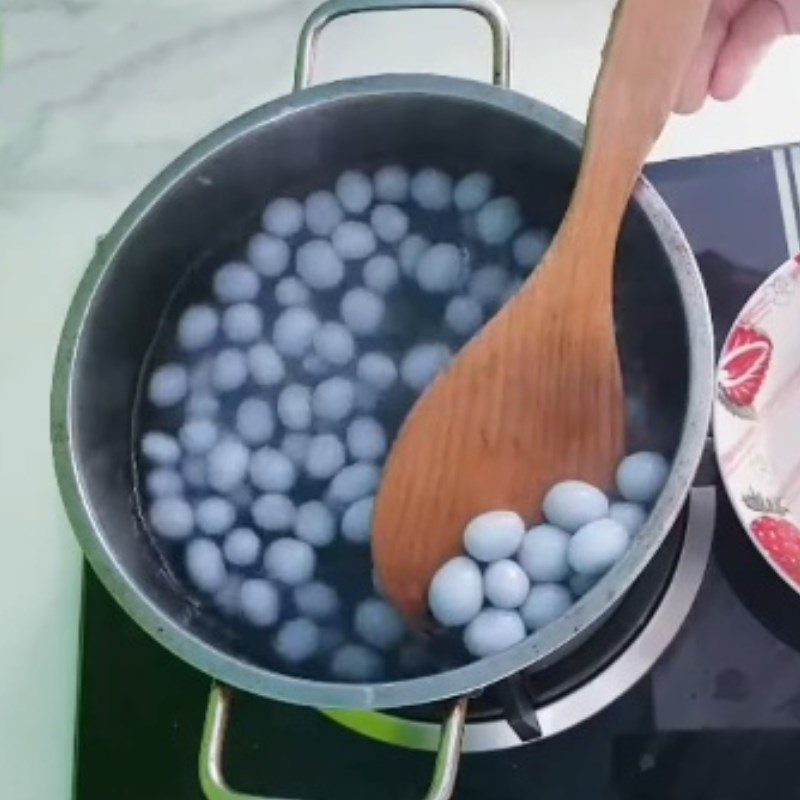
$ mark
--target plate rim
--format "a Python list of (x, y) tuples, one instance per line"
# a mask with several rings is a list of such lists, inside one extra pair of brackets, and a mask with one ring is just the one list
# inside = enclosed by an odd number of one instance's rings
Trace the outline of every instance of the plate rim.
[[(720, 449), (721, 439), (719, 434), (722, 427), (731, 424), (724, 416), (732, 414), (720, 397), (719, 389), (722, 367), (722, 356), (725, 352), (735, 331), (741, 326), (749, 310), (765, 296), (769, 284), (778, 276), (784, 273), (800, 270), (800, 252), (790, 256), (766, 276), (748, 298), (739, 311), (727, 332), (715, 366), (712, 428), (714, 447), (720, 478), (732, 507), (743, 530), (766, 564), (796, 593), (800, 596), (800, 581), (794, 581), (774, 559), (753, 533), (750, 526), (751, 522), (748, 518), (750, 510), (745, 506), (738, 491), (734, 491), (735, 478), (727, 472), (723, 465)], [(800, 520), (788, 510), (783, 517), (799, 528)], [(792, 303), (800, 307), (800, 296)]]

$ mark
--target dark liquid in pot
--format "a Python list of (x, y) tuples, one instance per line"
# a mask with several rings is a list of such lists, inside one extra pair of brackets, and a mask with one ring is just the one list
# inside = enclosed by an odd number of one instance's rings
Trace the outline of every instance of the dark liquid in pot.
[[(274, 409), (278, 390), (290, 382), (310, 386), (334, 374), (357, 381), (355, 362), (360, 353), (375, 351), (387, 354), (398, 366), (407, 350), (419, 343), (442, 342), (455, 354), (469, 337), (453, 331), (444, 321), (444, 311), (454, 292), (435, 294), (425, 291), (401, 272), (399, 283), (386, 294), (386, 316), (376, 335), (357, 336), (357, 355), (346, 367), (329, 367), (322, 376), (309, 375), (300, 359), (285, 359), (286, 379), (274, 389), (256, 386), (250, 380), (239, 390), (217, 394), (221, 404), (214, 421), (222, 428), (235, 430), (235, 414), (241, 400), (253, 396), (268, 400)], [(238, 614), (221, 611), (215, 599), (194, 588), (184, 564), (185, 541), (171, 542), (150, 531), (153, 542), (178, 580), (197, 600), (201, 613), (211, 615), (229, 632), (232, 647), (257, 663), (309, 677), (329, 678), (330, 650), (299, 664), (286, 664), (275, 655), (272, 643), (275, 631), (284, 620), (296, 617), (289, 589), (282, 589), (282, 610), (279, 624), (265, 629), (246, 624)], [(408, 234), (423, 235), (430, 243), (453, 242), (460, 248), (469, 273), (457, 293), (468, 293), (468, 276), (478, 268), (491, 265), (501, 267), (506, 276), (506, 291), (511, 293), (530, 270), (515, 264), (511, 245), (518, 234), (541, 221), (524, 218), (515, 235), (498, 247), (484, 244), (475, 234), (475, 214), (456, 210), (426, 211), (409, 202), (400, 204), (409, 217)], [(176, 324), (183, 310), (196, 303), (216, 304), (211, 286), (215, 270), (228, 259), (245, 260), (242, 245), (209, 255), (191, 269), (167, 310), (143, 374), (144, 387), (153, 368), (167, 362), (186, 363), (190, 370), (215, 351), (233, 346), (220, 331), (212, 345), (193, 354), (182, 351), (176, 342)], [(317, 560), (314, 578), (336, 588), (341, 604), (339, 615), (324, 626), (339, 628), (346, 641), (359, 642), (352, 626), (353, 609), (360, 600), (375, 595), (369, 546), (346, 542), (338, 535), (332, 544), (316, 550)], [(382, 654), (384, 680), (448, 668), (466, 658), (455, 637), (423, 641), (408, 634), (402, 645)], [(372, 411), (364, 412), (377, 418), (384, 426), (390, 444), (419, 393), (398, 379), (390, 389), (381, 393)], [(340, 298), (349, 289), (364, 285), (362, 271), (365, 259), (347, 261), (342, 283), (332, 290), (312, 291), (310, 304), (321, 321), (340, 320)], [(161, 409), (142, 398), (138, 405), (136, 432), (162, 431), (175, 436), (185, 418), (184, 403)], [(261, 340), (270, 341), (272, 323), (285, 308), (277, 303), (273, 292), (278, 279), (295, 274), (293, 257), (288, 269), (277, 278), (264, 277), (255, 303), (263, 311), (264, 329)], [(301, 471), (290, 495), (295, 505), (322, 498), (328, 482), (310, 478)], [(136, 452), (137, 493), (146, 526), (148, 499), (144, 479), (151, 465)], [(265, 577), (261, 557), (251, 567), (227, 567), (230, 577)], [(246, 526), (258, 532), (247, 503), (236, 503), (237, 517), (233, 527)], [(185, 497), (193, 504), (214, 493), (211, 489), (185, 486)], [(314, 236), (305, 228), (287, 240), (293, 249)], [(315, 427), (314, 433), (331, 429), (343, 438), (344, 424), (326, 423)], [(410, 641), (425, 654), (424, 659), (401, 656)], [(397, 257), (398, 245), (379, 242), (376, 252)], [(277, 447), (286, 431), (278, 420), (269, 445)], [(497, 301), (482, 305), (487, 319), (499, 308)], [(262, 533), (264, 543), (292, 532)], [(347, 213), (347, 218), (368, 220), (373, 203), (364, 215)], [(260, 230), (258, 216), (247, 226), (252, 234)], [(250, 486), (253, 498), (261, 492)], [(220, 545), (223, 537), (213, 537)]]

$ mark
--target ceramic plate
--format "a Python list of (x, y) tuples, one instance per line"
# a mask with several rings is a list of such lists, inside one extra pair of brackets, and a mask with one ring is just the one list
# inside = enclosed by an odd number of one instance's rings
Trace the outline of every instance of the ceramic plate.
[(715, 446), (723, 480), (735, 510), (753, 542), (769, 563), (792, 588), (800, 593), (800, 259), (799, 255), (781, 266), (766, 280), (745, 305), (727, 339), (718, 365), (714, 423)]

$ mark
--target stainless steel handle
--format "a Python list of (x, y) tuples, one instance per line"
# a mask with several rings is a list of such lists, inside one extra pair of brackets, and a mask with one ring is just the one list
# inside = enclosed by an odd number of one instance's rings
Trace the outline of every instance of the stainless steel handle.
[(295, 92), (310, 85), (315, 59), (317, 39), (324, 27), (337, 18), (363, 12), (392, 11), (411, 9), (457, 9), (477, 13), (486, 21), (491, 30), (493, 51), (492, 82), (499, 87), (508, 88), (510, 84), (510, 34), (507, 20), (500, 6), (493, 0), (329, 0), (316, 8), (307, 19), (299, 35), (294, 81)]
[[(199, 775), (202, 789), (207, 800), (278, 800), (278, 798), (269, 798), (237, 792), (228, 787), (223, 774), (224, 746), (233, 691), (228, 687), (214, 683), (210, 691), (199, 758)], [(466, 718), (468, 699), (463, 697), (455, 701), (443, 725), (432, 780), (424, 800), (448, 800), (452, 795), (457, 775)]]
[(433, 778), (426, 794), (424, 800), (449, 800), (453, 794), (459, 765), (466, 720), (468, 697), (461, 697), (454, 701), (453, 705), (443, 725), (435, 762)]

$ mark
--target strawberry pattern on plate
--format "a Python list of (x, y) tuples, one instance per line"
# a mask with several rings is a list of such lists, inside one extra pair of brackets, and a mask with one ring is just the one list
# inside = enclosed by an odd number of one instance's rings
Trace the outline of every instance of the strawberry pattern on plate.
[(717, 373), (717, 395), (714, 411), (714, 440), (723, 481), (739, 518), (755, 545), (781, 577), (800, 593), (800, 255), (780, 266), (752, 296), (739, 315), (722, 350)]
[(720, 400), (727, 405), (729, 410), (736, 415), (752, 417), (753, 404), (766, 376), (770, 364), (773, 346), (769, 337), (758, 329), (742, 323), (733, 330), (723, 351), (719, 365), (719, 392)]

